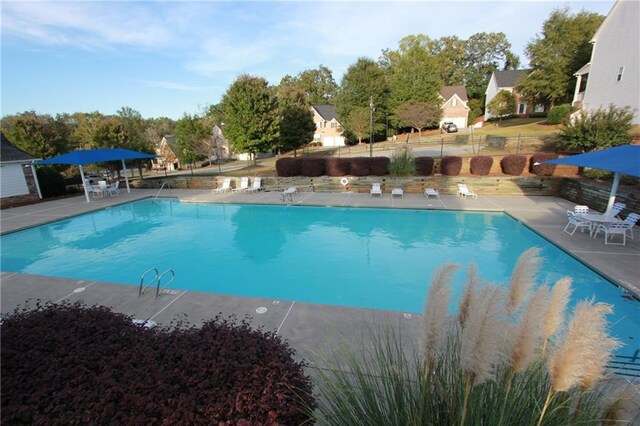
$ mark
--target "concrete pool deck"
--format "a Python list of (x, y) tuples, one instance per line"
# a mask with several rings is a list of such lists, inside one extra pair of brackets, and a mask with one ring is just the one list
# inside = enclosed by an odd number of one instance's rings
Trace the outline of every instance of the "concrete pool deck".
[[(274, 300), (214, 294), (180, 290), (172, 290), (156, 299), (152, 288), (140, 298), (137, 287), (110, 283), (64, 279), (8, 272), (0, 272), (0, 310), (5, 315), (29, 300), (32, 306), (37, 301), (83, 301), (88, 305), (98, 304), (110, 306), (116, 311), (125, 313), (139, 319), (150, 319), (165, 326), (182, 317), (195, 324), (213, 318), (220, 312), (224, 317), (233, 314), (240, 318), (250, 316), (254, 325), (275, 331), (289, 342), (299, 357), (307, 357), (310, 353), (328, 351), (337, 341), (339, 335), (351, 340), (367, 339), (365, 323), (387, 323), (404, 336), (415, 341), (419, 334), (421, 315), (397, 312), (318, 305), (294, 301)], [(288, 204), (299, 205), (504, 211), (612, 280), (638, 295), (640, 294), (640, 231), (624, 246), (604, 245), (602, 234), (592, 240), (587, 233), (576, 232), (572, 237), (562, 231), (566, 223), (566, 210), (574, 207), (573, 203), (557, 197), (485, 196), (464, 200), (452, 195), (444, 195), (437, 199), (415, 194), (406, 194), (401, 198), (386, 193), (381, 197), (371, 197), (367, 194), (300, 192)], [(158, 190), (135, 189), (128, 195), (125, 191), (119, 196), (92, 199), (90, 204), (81, 196), (39, 203), (0, 211), (0, 230), (5, 233), (132, 201), (155, 196)], [(161, 197), (177, 197), (183, 202), (283, 204), (279, 192), (213, 194), (208, 190), (175, 190), (162, 190)]]

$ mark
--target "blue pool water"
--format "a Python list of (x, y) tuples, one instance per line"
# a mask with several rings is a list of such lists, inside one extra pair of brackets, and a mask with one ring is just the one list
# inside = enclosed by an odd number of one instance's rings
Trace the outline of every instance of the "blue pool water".
[(177, 277), (171, 288), (227, 294), (409, 312), (421, 312), (434, 269), (448, 262), (460, 263), (463, 267), (456, 275), (454, 298), (462, 292), (468, 264), (475, 263), (482, 278), (490, 282), (507, 283), (518, 255), (534, 245), (542, 249), (543, 264), (539, 282), (553, 283), (562, 276), (573, 277), (574, 300), (591, 298), (614, 305), (615, 313), (610, 318), (613, 333), (626, 344), (625, 353), (636, 351), (640, 338), (640, 303), (621, 297), (625, 294), (598, 274), (504, 213), (286, 206), (193, 204), (170, 200), (146, 200), (123, 205), (6, 235), (0, 237), (2, 270), (7, 271), (138, 285), (143, 272), (152, 267), (174, 270)]

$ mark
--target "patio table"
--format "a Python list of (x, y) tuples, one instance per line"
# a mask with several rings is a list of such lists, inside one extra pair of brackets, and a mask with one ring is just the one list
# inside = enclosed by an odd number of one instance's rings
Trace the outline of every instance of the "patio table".
[(604, 224), (616, 222), (619, 220), (610, 215), (588, 213), (579, 215), (579, 216), (589, 221), (590, 227), (590, 237), (595, 237), (595, 232), (600, 224)]

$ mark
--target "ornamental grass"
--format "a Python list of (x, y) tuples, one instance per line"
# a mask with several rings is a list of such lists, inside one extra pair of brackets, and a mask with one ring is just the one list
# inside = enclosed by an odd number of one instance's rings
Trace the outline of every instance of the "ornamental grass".
[(571, 280), (563, 277), (553, 286), (535, 283), (540, 261), (538, 249), (534, 248), (524, 253), (518, 261), (508, 286), (485, 283), (478, 277), (475, 266), (470, 266), (465, 290), (457, 311), (449, 306), (455, 265), (446, 265), (435, 272), (425, 307), (420, 341), (409, 341), (388, 324), (371, 326), (360, 344), (345, 340), (342, 346), (330, 354), (317, 355), (315, 362), (325, 366), (314, 373), (317, 408), (309, 413), (318, 425), (502, 425), (628, 424), (640, 418), (623, 420), (625, 408), (634, 397), (633, 390), (611, 385), (606, 367), (613, 350), (621, 344), (607, 334), (606, 315), (612, 311), (609, 305), (587, 301), (579, 303), (570, 317), (566, 317), (571, 290)]

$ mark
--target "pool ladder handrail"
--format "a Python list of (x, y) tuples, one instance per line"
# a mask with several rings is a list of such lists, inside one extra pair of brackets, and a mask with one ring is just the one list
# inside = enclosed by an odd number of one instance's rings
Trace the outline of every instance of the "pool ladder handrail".
[(154, 201), (157, 200), (157, 199), (165, 185), (170, 189), (171, 188), (169, 183), (167, 182), (169, 181), (164, 181), (161, 186), (157, 194), (155, 195), (154, 200)]
[[(175, 280), (175, 273), (172, 269), (168, 269), (161, 273), (159, 273), (158, 268), (152, 267), (143, 273), (141, 277), (139, 291), (139, 297), (143, 295), (145, 290), (151, 286), (152, 284), (157, 283), (156, 298), (160, 296), (161, 292), (168, 288), (171, 283)], [(144, 281), (146, 276), (153, 271), (154, 275), (153, 277), (145, 286)], [(169, 281), (162, 287), (162, 278), (167, 274), (171, 274)]]

